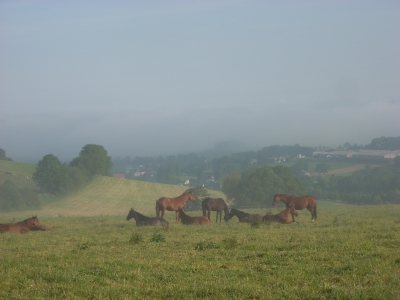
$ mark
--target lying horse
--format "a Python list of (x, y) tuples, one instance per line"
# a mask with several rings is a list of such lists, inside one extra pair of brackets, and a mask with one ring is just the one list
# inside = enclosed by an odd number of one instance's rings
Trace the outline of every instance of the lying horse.
[(297, 221), (290, 221), (289, 218), (290, 214), (297, 216), (298, 216), (298, 214), (294, 207), (289, 207), (287, 208), (278, 214), (275, 215), (267, 214), (262, 218), (263, 223), (264, 222), (276, 222), (286, 224), (290, 224)]
[(131, 208), (126, 219), (128, 221), (132, 218), (134, 218), (137, 226), (160, 226), (167, 227), (169, 223), (164, 219), (159, 217), (148, 217), (141, 214), (136, 211), (132, 208)]
[(229, 214), (227, 219), (230, 220), (233, 216), (237, 216), (239, 220), (239, 222), (244, 222), (248, 223), (254, 221), (263, 219), (261, 218), (263, 217), (259, 214), (252, 214), (246, 213), (242, 211), (232, 208)]
[(195, 197), (192, 192), (193, 191), (188, 191), (190, 192), (185, 193), (180, 196), (173, 198), (163, 197), (157, 200), (156, 203), (156, 214), (159, 218), (161, 213), (161, 218), (163, 218), (166, 210), (169, 211), (175, 211), (176, 215), (176, 223), (178, 223), (179, 222), (178, 209), (184, 207), (187, 201), (188, 200), (195, 201)]
[[(214, 198), (206, 197), (202, 202), (202, 204), (203, 216), (207, 216), (209, 220), (210, 218), (210, 212), (212, 211), (216, 211), (216, 224), (218, 221), (218, 214), (220, 218), (220, 222), (221, 222), (222, 216), (222, 211), (226, 212), (225, 213), (224, 218), (225, 221), (228, 221), (229, 209), (227, 205), (223, 199), (221, 198)], [(208, 216), (207, 214), (208, 211)]]
[[(298, 197), (292, 195), (282, 194), (276, 194), (273, 200), (272, 205), (275, 205), (280, 201), (284, 202), (287, 208), (293, 206), (295, 209), (300, 210), (307, 208), (311, 213), (311, 221), (313, 221), (317, 219), (317, 201), (314, 197), (309, 195)], [(292, 220), (295, 221), (294, 216), (292, 213)]]
[(178, 208), (178, 211), (179, 217), (181, 220), (182, 224), (186, 225), (190, 225), (194, 224), (199, 225), (207, 224), (211, 224), (211, 222), (207, 217), (203, 216), (197, 216), (193, 217), (186, 214), (182, 208)]
[(6, 223), (0, 224), (0, 233), (10, 232), (11, 233), (21, 234), (25, 234), (32, 230), (34, 230), (40, 226), (39, 219), (38, 221), (37, 216), (34, 216), (30, 218), (20, 222), (14, 223)]

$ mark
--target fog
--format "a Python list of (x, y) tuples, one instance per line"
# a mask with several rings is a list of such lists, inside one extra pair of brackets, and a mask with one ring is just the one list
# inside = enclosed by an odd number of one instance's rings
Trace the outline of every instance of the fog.
[(400, 3), (393, 1), (153, 1), (114, 2), (103, 1), (1, 1), (0, 6), (0, 145), (13, 160), (35, 163), (50, 152), (66, 162), (77, 156), (83, 146), (90, 143), (103, 145), (111, 156), (171, 155), (211, 149), (219, 141), (234, 141), (242, 145), (244, 150), (258, 150), (269, 145), (338, 146), (347, 142), (366, 145), (375, 137), (400, 135), (400, 91), (398, 87), (400, 80)]

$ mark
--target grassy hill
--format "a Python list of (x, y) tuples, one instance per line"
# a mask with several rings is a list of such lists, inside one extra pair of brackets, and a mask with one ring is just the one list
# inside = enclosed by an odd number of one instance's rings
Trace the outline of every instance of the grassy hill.
[[(73, 194), (59, 200), (43, 206), (41, 210), (26, 211), (20, 212), (4, 213), (3, 216), (24, 216), (35, 215), (48, 217), (67, 216), (85, 216), (108, 215), (126, 215), (131, 207), (146, 215), (155, 216), (155, 201), (163, 196), (174, 197), (181, 195), (187, 188), (183, 186), (171, 185), (130, 180), (100, 176), (96, 178), (87, 186)], [(209, 191), (212, 197), (224, 197), (223, 193), (214, 191)]]
[[(165, 196), (170, 197), (175, 197), (183, 193), (188, 187), (155, 183), (99, 176), (88, 185), (75, 193), (56, 201), (49, 195), (42, 195), (42, 201), (51, 203), (43, 205), (41, 210), (29, 211), (20, 211), (0, 214), (0, 222), (11, 217), (18, 219), (33, 215), (37, 215), (41, 217), (78, 216), (115, 215), (126, 215), (131, 207), (141, 212), (146, 215), (155, 216), (155, 201), (161, 197)], [(16, 185), (21, 188), (25, 187), (38, 189), (31, 179), (37, 165), (6, 161), (0, 161), (0, 184), (8, 179), (13, 180)], [(328, 174), (333, 174), (348, 175), (356, 170), (364, 167), (364, 164), (348, 164), (339, 163), (337, 164), (332, 164)], [(212, 197), (220, 197), (225, 199), (225, 195), (221, 192), (213, 191), (209, 191)], [(6, 175), (6, 171), (14, 175)]]

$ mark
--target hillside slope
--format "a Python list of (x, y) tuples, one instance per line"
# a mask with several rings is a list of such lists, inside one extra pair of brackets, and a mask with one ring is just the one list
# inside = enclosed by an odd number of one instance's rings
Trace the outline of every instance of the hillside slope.
[[(60, 200), (43, 206), (41, 210), (8, 213), (14, 215), (37, 215), (42, 217), (73, 216), (119, 215), (127, 215), (130, 207), (146, 215), (155, 216), (155, 204), (156, 200), (163, 196), (174, 197), (181, 195), (188, 187), (130, 180), (100, 176), (86, 187), (75, 193)], [(209, 191), (212, 197), (226, 197), (221, 192)]]

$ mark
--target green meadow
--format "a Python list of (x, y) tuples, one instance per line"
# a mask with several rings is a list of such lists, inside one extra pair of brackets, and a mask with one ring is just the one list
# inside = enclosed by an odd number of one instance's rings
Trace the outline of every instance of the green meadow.
[[(168, 230), (149, 227), (136, 227), (133, 219), (125, 221), (126, 214), (116, 215), (39, 217), (40, 222), (53, 229), (45, 232), (31, 232), (25, 235), (1, 234), (0, 239), (1, 265), (0, 272), (0, 299), (7, 299), (336, 299), (400, 299), (400, 206), (393, 205), (371, 206), (349, 206), (320, 201), (318, 208), (318, 220), (311, 223), (309, 211), (299, 211), (298, 223), (289, 225), (277, 224), (248, 224), (238, 223), (236, 217), (226, 223), (201, 226), (174, 224), (174, 213), (168, 211), (166, 218), (170, 223)], [(283, 206), (270, 210), (274, 213), (281, 211)], [(260, 213), (264, 214), (266, 210), (251, 210)], [(190, 212), (192, 216), (201, 212)]]
[[(134, 220), (125, 221), (130, 207), (148, 216), (155, 216), (155, 201), (162, 196), (174, 197), (184, 193), (186, 187), (120, 179), (99, 176), (76, 193), (60, 198), (44, 194), (42, 210), (31, 211), (0, 212), (0, 223), (19, 221), (36, 214), (41, 223), (52, 229), (48, 231), (32, 232), (24, 235), (0, 234), (0, 299), (400, 299), (400, 205), (352, 206), (337, 202), (318, 200), (318, 220), (312, 223), (309, 211), (299, 211), (298, 223), (289, 225), (264, 223), (242, 224), (235, 217), (227, 223), (215, 224), (215, 212), (210, 216), (213, 224), (202, 226), (187, 226), (174, 223), (175, 217), (174, 212), (167, 212), (165, 217), (170, 223), (168, 230), (151, 227), (136, 227)], [(34, 186), (31, 178), (34, 168), (30, 165), (7, 162), (0, 162), (2, 180), (10, 178), (20, 184)], [(272, 208), (242, 210), (252, 213), (278, 213), (285, 208), (280, 206)], [(221, 192), (209, 191), (212, 197), (225, 197)], [(16, 176), (4, 175), (6, 169), (12, 171)], [(194, 217), (202, 212), (188, 212)]]

